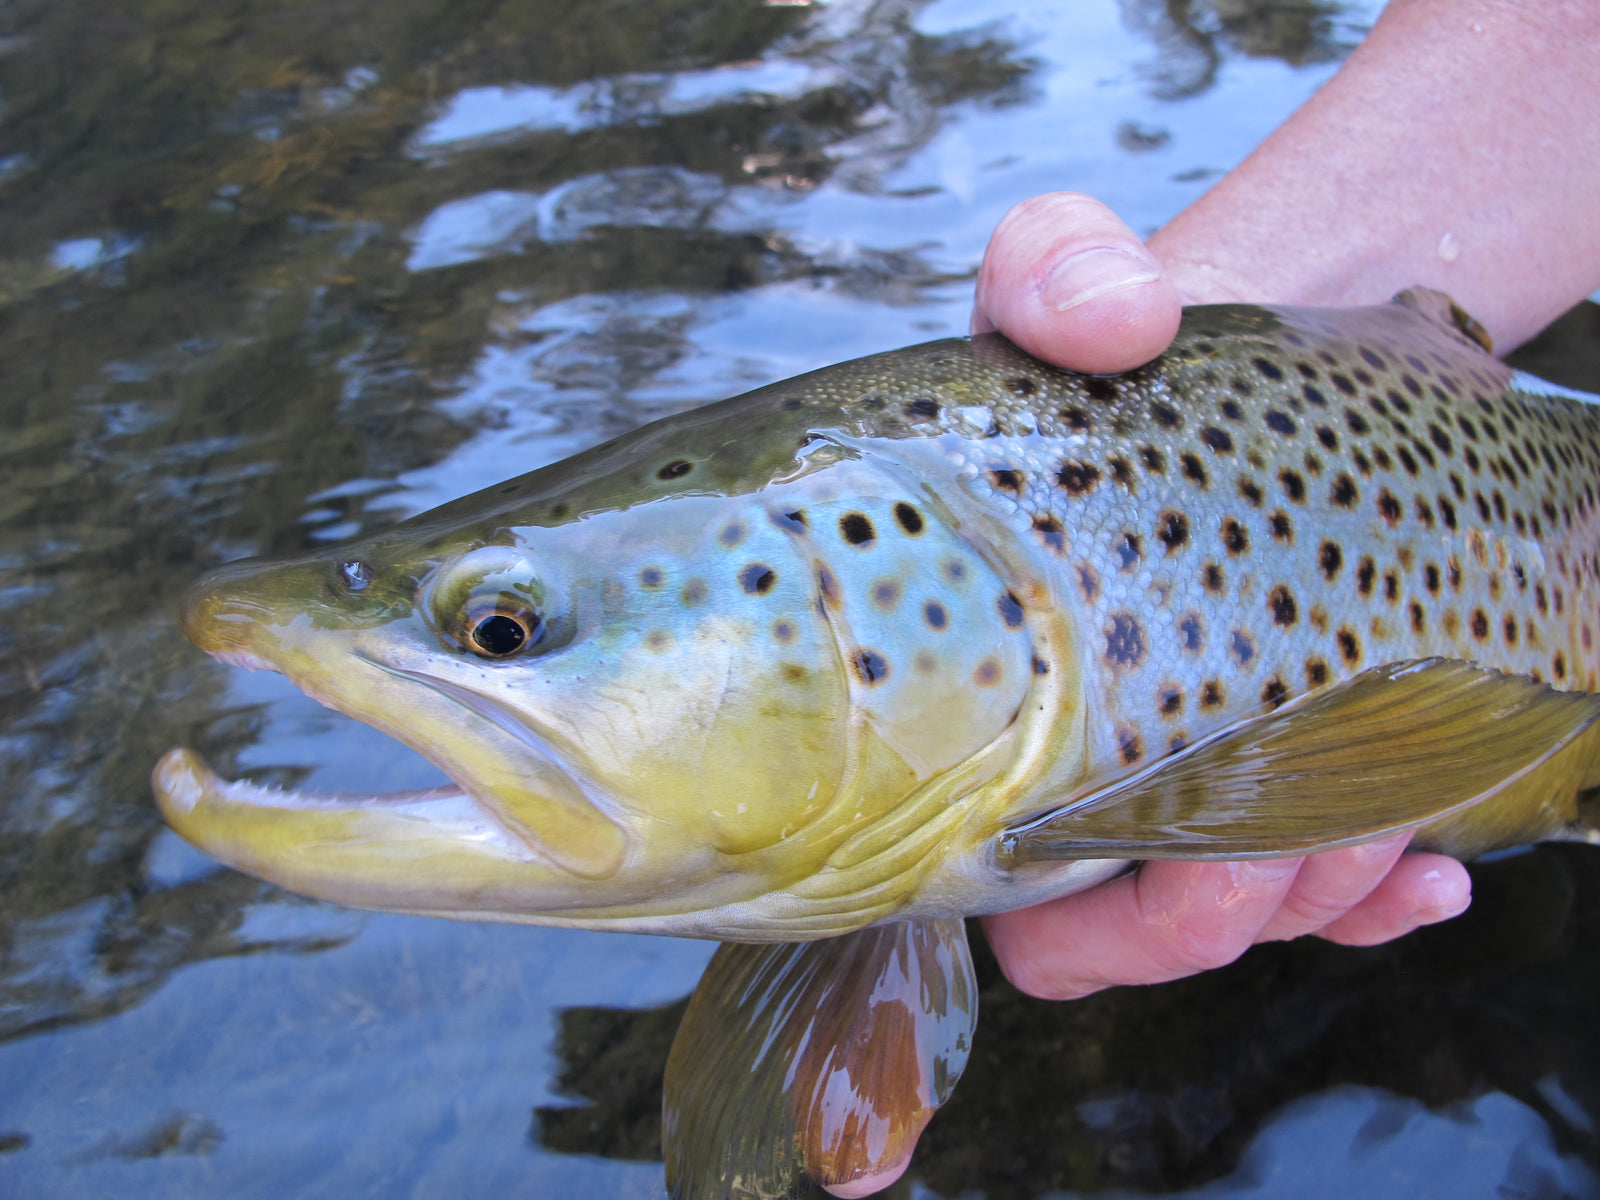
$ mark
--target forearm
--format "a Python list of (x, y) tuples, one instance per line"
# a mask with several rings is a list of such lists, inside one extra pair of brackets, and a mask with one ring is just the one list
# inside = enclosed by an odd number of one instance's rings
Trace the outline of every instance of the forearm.
[(1448, 292), (1490, 330), (1498, 349), (1507, 351), (1600, 284), (1600, 3), (1497, 3), (1490, 0), (1393, 0), (1371, 33), (1335, 77), (1242, 163), (1150, 240), (1187, 302), (1239, 299), (1336, 305), (1381, 302), (1405, 287), (1422, 284)]

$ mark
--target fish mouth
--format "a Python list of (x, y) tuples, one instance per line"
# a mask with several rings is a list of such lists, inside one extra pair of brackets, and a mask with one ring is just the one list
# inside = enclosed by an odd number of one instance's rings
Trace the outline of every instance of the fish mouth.
[(161, 758), (151, 778), (158, 806), (176, 833), (224, 863), (306, 894), (361, 907), (465, 917), (527, 919), (526, 913), (588, 907), (608, 900), (606, 886), (623, 866), (631, 840), (627, 830), (595, 801), (590, 787), (562, 764), (563, 756), (518, 713), (490, 695), (427, 672), (385, 662), (349, 645), (312, 647), (266, 633), (249, 645), (231, 622), (221, 634), (189, 626), (196, 643), (225, 665), (282, 673), (312, 699), (378, 729), (422, 754), (450, 778), (450, 786), (380, 793), (302, 791), (221, 778), (193, 749), (175, 748)]

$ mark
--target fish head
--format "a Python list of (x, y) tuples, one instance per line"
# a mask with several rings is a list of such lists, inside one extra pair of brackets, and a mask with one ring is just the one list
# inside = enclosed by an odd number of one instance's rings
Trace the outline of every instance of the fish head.
[(280, 671), (311, 697), (396, 737), (438, 765), (456, 786), (396, 795), (314, 795), (221, 781), (189, 750), (172, 751), (156, 769), (157, 800), (176, 831), (221, 860), (304, 893), (364, 907), (471, 918), (526, 920), (696, 933), (702, 918), (816, 877), (844, 841), (881, 821), (1007, 734), (1038, 676), (1023, 602), (945, 513), (872, 467), (841, 455), (832, 467), (745, 492), (684, 491), (641, 502), (580, 509), (560, 520), (513, 510), (465, 517), (450, 509), (336, 551), (281, 563), (226, 565), (196, 584), (182, 605), (190, 639), (223, 662)]

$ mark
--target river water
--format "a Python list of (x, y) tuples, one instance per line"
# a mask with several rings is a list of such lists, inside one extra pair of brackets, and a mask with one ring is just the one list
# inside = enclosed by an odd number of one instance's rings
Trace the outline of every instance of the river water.
[[(224, 773), (325, 788), (426, 786), (433, 768), (267, 676), (221, 667), (187, 645), (174, 620), (177, 593), (206, 567), (243, 555), (302, 552), (394, 521), (662, 415), (840, 359), (965, 330), (974, 270), (989, 232), (1010, 203), (1054, 187), (1094, 192), (1147, 232), (1196, 197), (1328, 76), (1375, 16), (1375, 5), (1242, 0), (778, 2), (751, 0), (276, 0), (13, 0), (0, 10), (0, 1197), (660, 1197), (659, 1078), (676, 1016), (712, 948), (695, 942), (371, 916), (299, 899), (215, 865), (164, 830), (148, 795), (148, 769), (170, 745), (194, 745)], [(980, 960), (984, 1014), (969, 1074), (927, 1135), (899, 1196), (1579, 1196), (1600, 1194), (1600, 854), (1549, 847), (1477, 866), (1469, 915), (1384, 948), (1272, 945), (1204, 978), (1052, 1006), (1018, 997)], [(1550, 363), (1592, 386), (1597, 338), (1579, 339)]]

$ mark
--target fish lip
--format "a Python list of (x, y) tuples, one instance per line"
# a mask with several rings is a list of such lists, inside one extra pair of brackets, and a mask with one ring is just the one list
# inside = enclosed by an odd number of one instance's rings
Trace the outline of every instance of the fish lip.
[(212, 658), (219, 662), (253, 671), (261, 670), (282, 674), (282, 669), (276, 664), (252, 652), (240, 649), (216, 649), (208, 652)]

